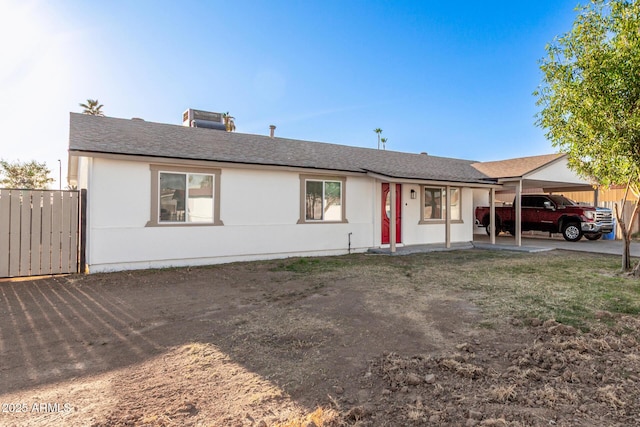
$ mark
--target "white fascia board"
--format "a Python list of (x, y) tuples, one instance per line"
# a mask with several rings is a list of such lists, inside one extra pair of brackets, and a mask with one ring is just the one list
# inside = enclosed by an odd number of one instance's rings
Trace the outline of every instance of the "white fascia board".
[(553, 165), (558, 162), (564, 160), (566, 161), (568, 155), (566, 154), (565, 154), (545, 164), (523, 174), (522, 178), (527, 178), (532, 175)]
[(494, 188), (499, 189), (503, 186), (499, 184), (487, 184), (471, 182), (463, 182), (440, 180), (442, 181), (436, 180), (410, 179), (406, 178), (398, 178), (367, 171), (367, 175), (378, 180), (385, 182), (408, 184), (428, 185), (447, 186), (459, 187), (482, 188)]

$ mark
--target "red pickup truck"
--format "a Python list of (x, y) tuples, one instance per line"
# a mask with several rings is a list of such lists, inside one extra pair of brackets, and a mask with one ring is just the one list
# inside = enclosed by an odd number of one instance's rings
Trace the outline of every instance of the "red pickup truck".
[[(566, 241), (579, 241), (583, 235), (590, 240), (596, 240), (613, 230), (614, 223), (611, 209), (580, 205), (575, 202), (561, 195), (532, 194), (521, 195), (522, 204), (521, 215), (521, 231), (531, 230), (544, 231), (555, 233), (561, 232)], [(495, 231), (496, 235), (503, 230), (515, 235), (515, 199), (514, 204), (510, 206), (495, 207)], [(490, 234), (490, 207), (477, 207), (475, 211), (476, 224), (486, 227), (487, 234)]]

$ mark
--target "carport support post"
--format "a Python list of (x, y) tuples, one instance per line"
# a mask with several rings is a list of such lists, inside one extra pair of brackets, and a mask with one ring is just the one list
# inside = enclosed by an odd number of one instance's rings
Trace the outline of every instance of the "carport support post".
[(490, 234), (490, 238), (491, 244), (495, 245), (496, 241), (495, 236), (495, 200), (495, 188), (491, 188), (490, 191), (490, 230), (491, 230)]
[(390, 234), (390, 252), (395, 254), (396, 250), (396, 189), (396, 184), (392, 182), (389, 183), (390, 199)]
[(447, 185), (446, 190), (446, 208), (445, 231), (445, 244), (446, 248), (451, 248), (451, 229), (450, 231), (451, 225), (451, 187)]
[(521, 231), (521, 212), (522, 214), (521, 205), (522, 181), (523, 180), (519, 180), (516, 184), (515, 196), (515, 200), (516, 204), (515, 211), (516, 220), (515, 227), (515, 234), (516, 246), (522, 246)]

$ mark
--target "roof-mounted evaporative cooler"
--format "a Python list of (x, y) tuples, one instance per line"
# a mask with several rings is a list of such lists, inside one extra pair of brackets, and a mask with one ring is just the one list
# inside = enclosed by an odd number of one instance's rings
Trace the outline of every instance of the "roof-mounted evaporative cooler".
[(203, 110), (188, 109), (183, 114), (183, 126), (202, 128), (221, 130), (225, 131), (226, 129), (223, 118), (221, 113), (202, 111)]

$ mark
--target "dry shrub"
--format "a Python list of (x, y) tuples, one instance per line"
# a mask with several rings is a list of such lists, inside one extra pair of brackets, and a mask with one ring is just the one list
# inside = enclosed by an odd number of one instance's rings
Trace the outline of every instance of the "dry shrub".
[(617, 397), (617, 392), (616, 387), (612, 385), (609, 385), (604, 387), (599, 388), (598, 391), (597, 397), (600, 402), (610, 405), (612, 408), (616, 409), (621, 408), (625, 406), (625, 402)]
[(546, 384), (543, 389), (540, 389), (533, 392), (533, 396), (538, 400), (540, 400), (547, 406), (554, 406), (558, 400), (558, 396), (556, 392), (556, 389)]
[(606, 352), (611, 351), (611, 347), (607, 341), (603, 339), (598, 338), (591, 340), (592, 349), (593, 348), (597, 351), (602, 352)]
[(579, 395), (573, 392), (566, 388), (564, 389), (560, 389), (559, 392), (562, 397), (565, 401), (567, 401), (572, 404), (576, 403), (580, 400)]
[(505, 427), (509, 425), (509, 424), (505, 419), (501, 418), (495, 419), (496, 418), (492, 418), (484, 420), (480, 423), (481, 426), (496, 427)]
[(386, 375), (390, 376), (394, 375), (396, 371), (404, 369), (406, 366), (406, 361), (397, 354), (392, 352), (386, 355), (385, 356), (382, 361), (382, 370)]
[(559, 344), (559, 350), (565, 351), (566, 350), (575, 350), (579, 352), (585, 352), (590, 349), (589, 345), (583, 337), (579, 337), (577, 338), (569, 339), (560, 343)]
[(546, 386), (542, 389), (534, 390), (533, 395), (536, 399), (541, 400), (548, 406), (554, 407), (559, 399), (558, 393), (557, 393), (556, 389), (548, 385), (544, 385)]
[(579, 375), (575, 372), (571, 370), (565, 370), (562, 375), (562, 379), (567, 382), (572, 383), (577, 383), (581, 382)]
[(540, 373), (533, 369), (526, 369), (522, 370), (519, 370), (514, 372), (514, 374), (515, 378), (523, 380), (530, 380), (537, 381), (541, 379), (541, 377)]
[(483, 368), (470, 364), (466, 363), (462, 363), (452, 359), (443, 359), (440, 363), (442, 366), (454, 372), (463, 377), (472, 379), (480, 377), (484, 372)]
[(407, 418), (411, 421), (416, 422), (422, 420), (425, 416), (425, 412), (422, 410), (417, 408), (413, 408), (409, 410), (407, 414)]
[(636, 363), (640, 361), (640, 355), (636, 353), (628, 353), (624, 355), (625, 359), (626, 359), (631, 362), (636, 362)]
[(565, 403), (574, 404), (579, 400), (578, 395), (572, 392), (566, 388), (555, 388), (549, 385), (545, 385), (544, 388), (533, 391), (532, 395), (538, 400), (544, 401), (546, 406), (553, 407), (557, 404), (567, 404)]
[(566, 359), (571, 361), (575, 363), (578, 363), (592, 360), (594, 358), (587, 352), (585, 352), (577, 350), (568, 350), (564, 352)]
[(501, 403), (505, 403), (509, 401), (514, 401), (517, 395), (516, 390), (516, 385), (503, 386), (492, 386), (488, 393), (490, 400)]
[(334, 409), (325, 409), (319, 406), (315, 411), (303, 417), (300, 417), (285, 421), (286, 422), (276, 424), (275, 427), (305, 427), (309, 425), (314, 425), (318, 427), (332, 427), (338, 425), (339, 415)]

